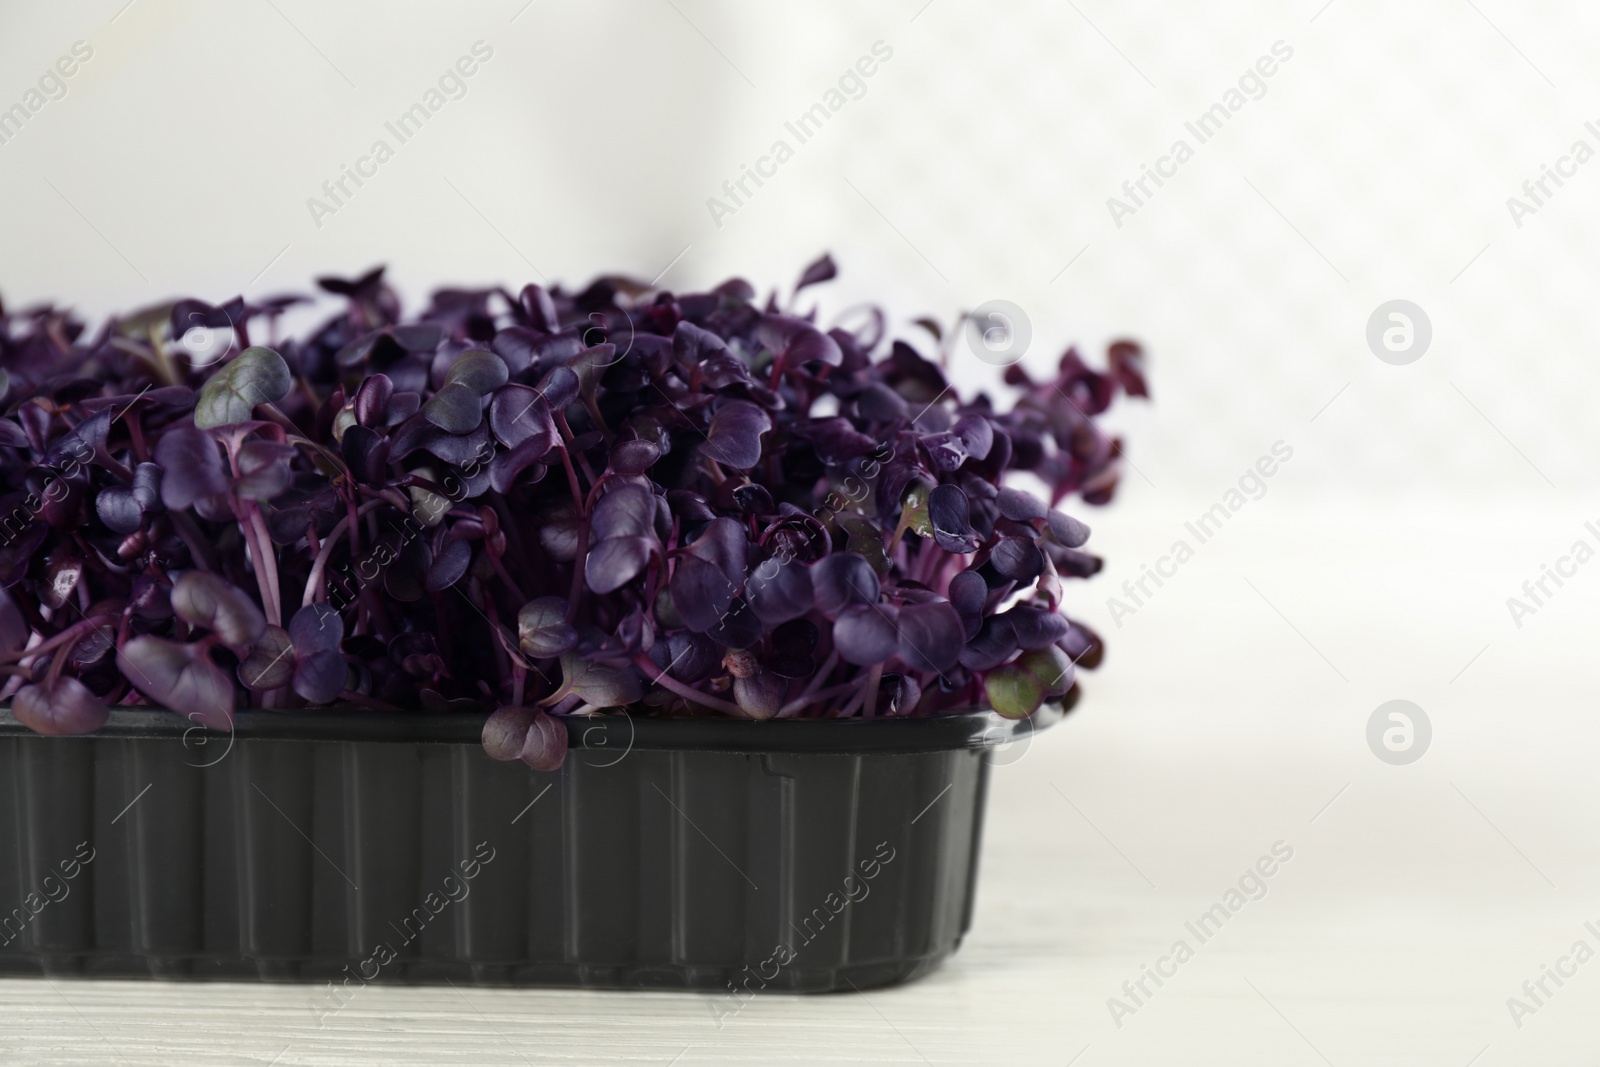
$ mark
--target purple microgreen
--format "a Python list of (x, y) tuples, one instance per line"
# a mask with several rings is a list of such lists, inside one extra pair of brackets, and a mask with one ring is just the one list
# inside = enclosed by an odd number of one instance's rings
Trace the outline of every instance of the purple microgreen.
[(559, 769), (565, 759), (568, 749), (568, 735), (565, 726), (542, 709), (535, 709), (531, 718), (524, 742), (517, 756), (533, 770), (549, 772)]
[(125, 678), (148, 699), (199, 725), (224, 732), (232, 727), (235, 696), (233, 682), (209, 657), (207, 644), (186, 644), (150, 635), (131, 638), (119, 651), (117, 663)]
[(748, 470), (758, 463), (762, 455), (761, 436), (771, 430), (771, 418), (756, 404), (742, 400), (731, 400), (723, 403), (712, 417), (703, 447), (707, 455), (717, 462), (739, 470)]
[(160, 490), (162, 501), (167, 508), (179, 511), (189, 508), (202, 498), (226, 493), (229, 487), (229, 476), (219, 443), (203, 430), (190, 426), (169, 430), (155, 445), (153, 457), (162, 470)]
[(22, 686), (12, 699), (12, 711), (18, 721), (38, 733), (46, 735), (76, 735), (93, 733), (107, 722), (110, 712), (103, 701), (78, 679), (66, 676), (49, 679), (42, 683)]
[[(260, 348), (298, 296), (258, 302), (185, 298), (95, 332), (60, 309), (0, 310), (0, 661), (17, 718), (42, 732), (92, 732), (115, 705), (157, 704), (208, 727), (226, 729), (236, 708), (327, 705), (451, 714), (496, 707), (483, 736), (490, 755), (547, 770), (563, 764), (567, 717), (622, 707), (646, 715), (717, 715), (759, 719), (941, 715), (984, 705), (1017, 717), (1065, 695), (1105, 654), (1099, 636), (1066, 614), (1077, 583), (1102, 569), (1076, 511), (1113, 498), (1125, 448), (1099, 418), (1119, 396), (1148, 396), (1148, 356), (1135, 342), (1116, 340), (1098, 363), (1069, 348), (1049, 375), (1035, 380), (1018, 363), (1003, 374), (1014, 399), (962, 396), (963, 355), (932, 318), (897, 340), (882, 309), (864, 305), (824, 316), (811, 297), (839, 268), (827, 255), (805, 266), (792, 292), (760, 297), (740, 278), (704, 292), (671, 293), (610, 277), (587, 287), (445, 288), (410, 315), (381, 269), (318, 283), (342, 305), (311, 331)], [(215, 359), (176, 360), (196, 326), (218, 335)]]
[(174, 612), (186, 622), (213, 631), (223, 643), (241, 655), (245, 654), (266, 629), (267, 623), (260, 608), (242, 591), (214, 574), (198, 571), (190, 571), (179, 576), (172, 587), (171, 602)]
[(296, 664), (294, 648), (287, 631), (280, 627), (268, 626), (252, 647), (249, 655), (242, 660), (236, 673), (241, 683), (252, 692), (265, 692), (289, 685), (293, 678)]

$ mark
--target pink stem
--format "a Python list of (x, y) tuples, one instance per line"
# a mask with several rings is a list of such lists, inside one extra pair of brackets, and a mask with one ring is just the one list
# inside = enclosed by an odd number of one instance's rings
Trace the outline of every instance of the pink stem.
[(703, 693), (672, 678), (663, 671), (659, 670), (645, 654), (641, 653), (635, 657), (635, 663), (655, 683), (688, 701), (743, 718), (748, 717), (742, 709), (737, 705)]

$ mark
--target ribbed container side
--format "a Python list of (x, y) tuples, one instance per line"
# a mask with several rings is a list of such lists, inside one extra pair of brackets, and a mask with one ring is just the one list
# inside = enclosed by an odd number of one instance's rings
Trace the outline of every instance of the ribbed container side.
[(8, 728), (0, 742), (0, 973), (315, 981), (313, 1001), (334, 1012), (360, 984), (382, 981), (700, 989), (724, 992), (731, 1007), (759, 990), (830, 991), (886, 984), (923, 974), (956, 949), (970, 922), (988, 771), (983, 747), (845, 751), (575, 748), (558, 773), (495, 762), (469, 739), (316, 740), (254, 735), (198, 746), (163, 732), (46, 739)]

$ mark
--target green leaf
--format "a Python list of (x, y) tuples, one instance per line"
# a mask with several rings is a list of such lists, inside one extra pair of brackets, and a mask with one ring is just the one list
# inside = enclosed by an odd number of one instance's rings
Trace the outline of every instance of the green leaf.
[(865, 556), (875, 573), (881, 577), (888, 573), (890, 563), (884, 545), (882, 531), (870, 517), (855, 512), (843, 512), (835, 515), (833, 520), (846, 532), (846, 550)]
[(577, 375), (581, 394), (586, 397), (593, 397), (603, 372), (619, 359), (616, 353), (616, 345), (609, 343), (603, 343), (582, 350), (566, 364)]
[(1042, 703), (1044, 698), (1044, 687), (1035, 675), (1016, 665), (1005, 665), (988, 673), (985, 679), (985, 689), (990, 705), (998, 714), (1011, 719), (1021, 719), (1032, 715)]
[(664, 630), (671, 630), (687, 628), (674, 603), (669, 588), (664, 585), (658, 592), (654, 601), (654, 613), (658, 626)]
[(1024, 653), (1016, 662), (1017, 666), (1031, 675), (1039, 682), (1045, 697), (1058, 697), (1063, 695), (1071, 688), (1075, 678), (1075, 667), (1070, 657), (1058, 647), (1050, 646), (1045, 648)]
[(927, 483), (917, 482), (902, 495), (902, 520), (912, 532), (924, 537), (933, 537), (933, 528), (929, 513), (928, 504), (931, 488)]
[(509, 379), (509, 371), (505, 363), (495, 354), (480, 350), (468, 350), (462, 352), (451, 365), (447, 373), (446, 382), (460, 384), (481, 396), (507, 383)]
[(451, 434), (466, 434), (477, 428), (482, 420), (482, 409), (479, 395), (466, 385), (458, 382), (448, 382), (421, 406), (421, 414), (429, 422)]
[(289, 367), (277, 352), (261, 346), (253, 346), (219, 369), (201, 388), (195, 406), (195, 425), (204, 430), (249, 421), (256, 406), (281, 400), (293, 386)]

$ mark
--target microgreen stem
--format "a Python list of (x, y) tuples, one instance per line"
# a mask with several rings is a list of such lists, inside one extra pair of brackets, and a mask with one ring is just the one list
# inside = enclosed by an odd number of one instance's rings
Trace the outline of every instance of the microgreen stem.
[[(97, 626), (114, 621), (116, 616), (108, 614), (98, 614), (79, 621), (51, 637), (32, 647), (1, 655), (0, 662), (33, 659), (70, 641), (69, 649), (77, 643), (83, 633), (94, 630)], [(66, 656), (57, 657), (64, 661)]]
[(643, 652), (635, 657), (634, 662), (653, 682), (688, 701), (742, 718), (749, 718), (738, 705), (704, 693), (672, 678), (664, 671), (660, 670)]
[(874, 664), (868, 673), (863, 692), (864, 701), (863, 710), (863, 717), (870, 718), (874, 717), (883, 671), (883, 664)]
[(807, 690), (784, 705), (778, 713), (778, 717), (785, 717), (809, 705), (829, 700), (835, 697), (859, 691), (860, 683), (853, 681), (815, 691)]
[(322, 543), (308, 576), (302, 601), (302, 608), (320, 599), (326, 602), (325, 583), (326, 568), (339, 539), (340, 535), (353, 520), (387, 502), (381, 498), (365, 502), (352, 514), (340, 519)]
[(264, 516), (258, 503), (250, 500), (246, 507), (254, 529), (256, 541), (259, 547), (271, 595), (270, 600), (266, 602), (268, 622), (275, 626), (282, 626), (283, 619), (282, 606), (282, 596), (277, 565), (276, 552), (266, 526)]

